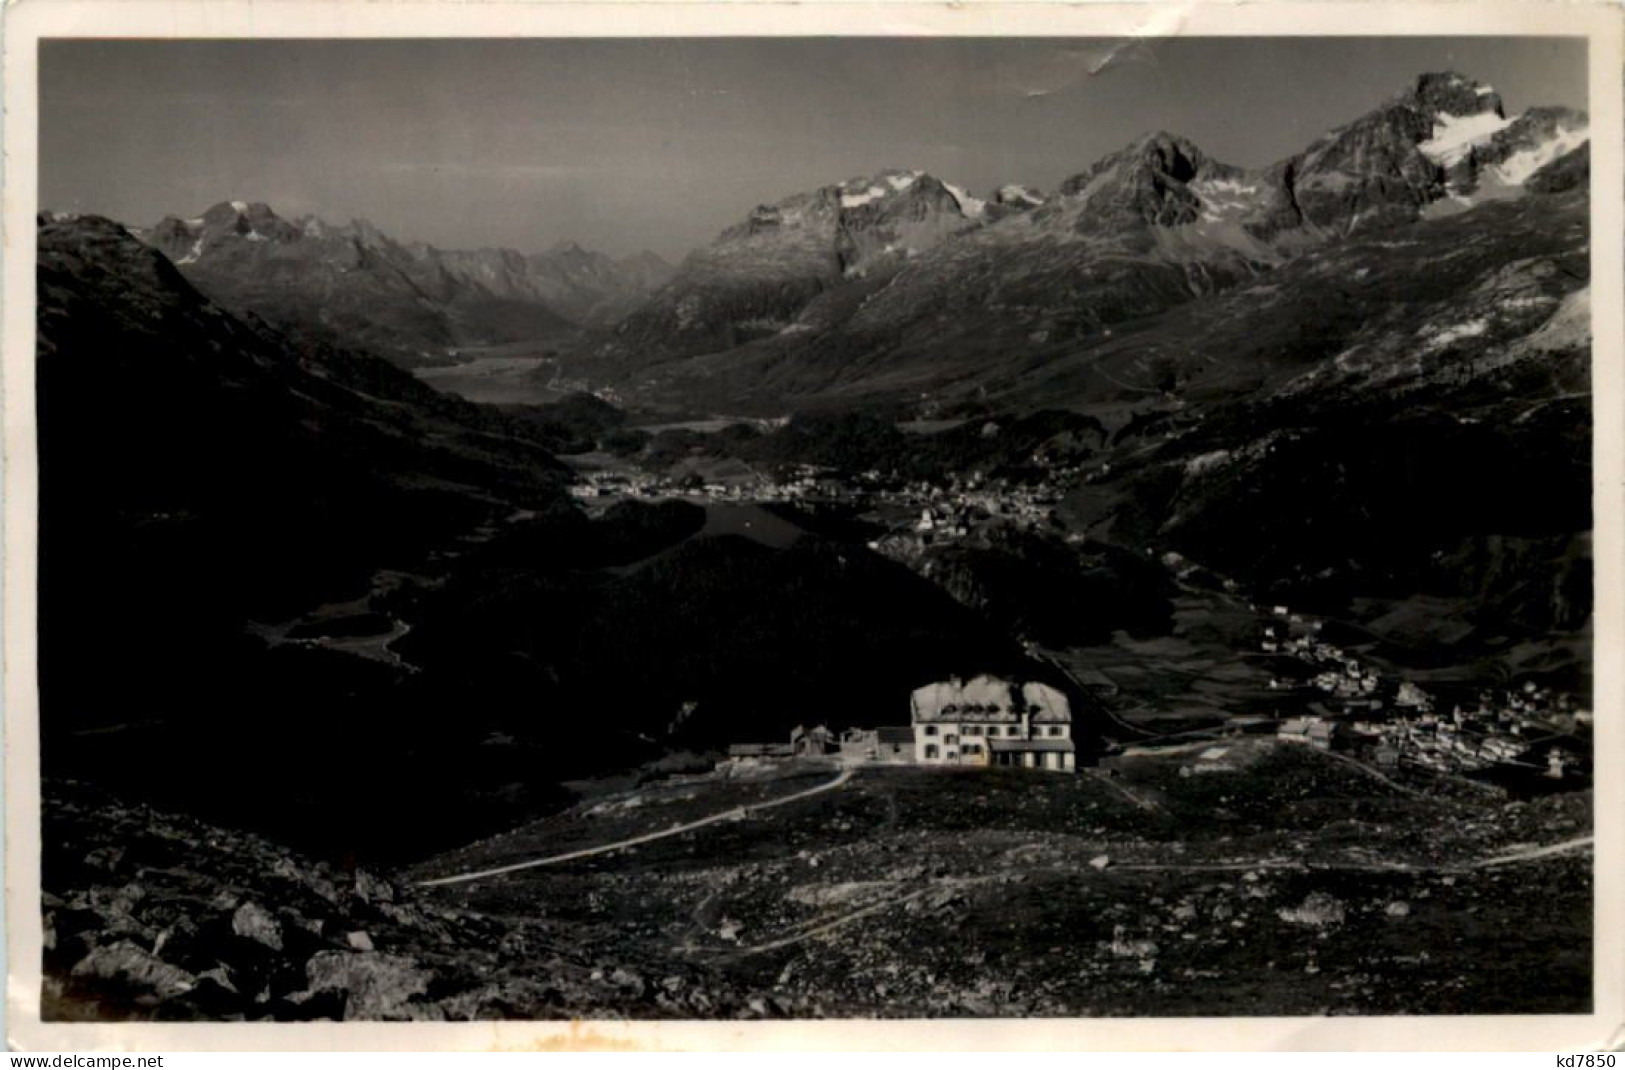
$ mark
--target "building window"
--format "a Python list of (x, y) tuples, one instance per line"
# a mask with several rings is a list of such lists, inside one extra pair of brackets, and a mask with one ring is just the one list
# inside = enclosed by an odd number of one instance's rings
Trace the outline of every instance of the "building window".
[(928, 725), (924, 727), (924, 734), (928, 736), (933, 736), (937, 735), (937, 727), (933, 725)]
[(958, 744), (958, 736), (952, 734), (944, 736), (944, 745), (951, 746)]
[(1015, 725), (1010, 725), (1006, 727), (1006, 736), (1014, 737), (1019, 734), (1019, 727)]
[(925, 757), (928, 759), (934, 759), (938, 757), (938, 747), (934, 744), (928, 744), (925, 748)]
[(969, 725), (964, 727), (964, 734), (967, 736), (977, 736), (981, 734), (981, 730), (980, 726), (974, 725)]
[(1048, 729), (1048, 735), (1052, 737), (1058, 737), (1062, 735), (1062, 727), (1058, 725), (1051, 725)]

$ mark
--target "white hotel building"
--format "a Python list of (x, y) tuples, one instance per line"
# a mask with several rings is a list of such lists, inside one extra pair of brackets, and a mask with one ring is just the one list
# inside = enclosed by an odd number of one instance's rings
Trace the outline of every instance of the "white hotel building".
[(983, 675), (964, 682), (956, 678), (917, 688), (910, 697), (916, 762), (927, 765), (1013, 766), (1069, 773), (1075, 771), (1075, 747), (1071, 733), (1071, 716), (1068, 700), (1055, 688), (1039, 683), (1012, 684), (999, 678)]

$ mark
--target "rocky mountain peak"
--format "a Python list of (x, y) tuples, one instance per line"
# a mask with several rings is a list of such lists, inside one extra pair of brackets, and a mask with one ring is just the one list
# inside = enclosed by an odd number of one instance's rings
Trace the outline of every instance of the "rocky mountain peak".
[(1084, 171), (1065, 180), (1060, 187), (1061, 195), (1069, 197), (1089, 194), (1109, 181), (1137, 185), (1152, 182), (1188, 183), (1212, 169), (1213, 164), (1202, 150), (1187, 138), (1159, 131), (1136, 139), (1125, 147), (1103, 157)]
[[(1077, 201), (1083, 213), (1077, 226), (1093, 229), (1105, 225), (1132, 226), (1136, 223), (1164, 226), (1179, 226), (1195, 222), (1201, 215), (1203, 201), (1190, 185), (1199, 180), (1234, 180), (1244, 173), (1239, 169), (1213, 160), (1189, 139), (1160, 130), (1140, 138), (1100, 160), (1085, 171), (1066, 180), (1059, 188), (1063, 198)], [(1057, 213), (1066, 210), (1055, 205)]]
[(1487, 113), (1504, 118), (1502, 98), (1494, 89), (1456, 72), (1425, 72), (1399, 97), (1402, 102), (1433, 115), (1469, 116)]
[(1134, 153), (1142, 165), (1153, 172), (1184, 182), (1192, 181), (1209, 161), (1206, 155), (1189, 139), (1162, 131), (1142, 137), (1127, 150)]
[(186, 226), (211, 238), (229, 235), (234, 235), (256, 241), (293, 240), (300, 236), (300, 229), (277, 215), (269, 205), (263, 202), (249, 202), (235, 200), (219, 202), (207, 209), (200, 218), (183, 221)]
[(1491, 87), (1454, 71), (1425, 72), (1384, 104), (1321, 137), (1296, 156), (1277, 165), (1272, 172), (1282, 179), (1272, 217), (1273, 221), (1308, 226), (1310, 233), (1342, 234), (1409, 222), (1445, 197), (1456, 201), (1476, 188), (1485, 167), (1508, 154), (1500, 145), (1517, 121), (1506, 118), (1500, 95)]

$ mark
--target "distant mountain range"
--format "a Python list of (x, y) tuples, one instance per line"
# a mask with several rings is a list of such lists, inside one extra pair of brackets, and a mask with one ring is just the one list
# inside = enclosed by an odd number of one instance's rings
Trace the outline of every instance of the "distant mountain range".
[(400, 243), (364, 220), (337, 226), (312, 216), (286, 221), (267, 204), (233, 201), (216, 204), (196, 218), (167, 217), (139, 235), (164, 254), (202, 291), (234, 310), (254, 313), (292, 334), (368, 349), (404, 366), (454, 362), (463, 346), (565, 338), (580, 327), (612, 322), (670, 276), (672, 268), (650, 251), (621, 261), (567, 242), (541, 254), (526, 255), (509, 249), (441, 250), (423, 243)]
[[(763, 206), (686, 260), (671, 281), (619, 325), (613, 340), (578, 358), (581, 369), (652, 399), (678, 397), (716, 409), (780, 411), (804, 405), (935, 400), (1016, 388), (1029, 370), (1060, 361), (1074, 361), (1108, 341), (1114, 326), (1139, 322), (1208, 295), (1260, 282), (1306, 253), (1532, 195), (1560, 193), (1584, 184), (1588, 157), (1587, 118), (1566, 108), (1535, 108), (1509, 119), (1495, 90), (1456, 73), (1424, 74), (1393, 99), (1271, 166), (1251, 171), (1217, 161), (1188, 139), (1163, 132), (1147, 135), (1065, 180), (1053, 194), (1009, 186), (982, 200), (921, 173), (889, 171)], [(1131, 388), (1156, 391), (1151, 377), (1133, 373)]]
[(1531, 196), (1550, 198), (1587, 185), (1589, 142), (1586, 115), (1566, 108), (1536, 107), (1509, 118), (1497, 91), (1458, 73), (1425, 73), (1393, 98), (1272, 165), (1248, 170), (1216, 160), (1186, 137), (1151, 133), (1089, 165), (1048, 192), (1011, 183), (980, 197), (922, 170), (882, 170), (759, 206), (674, 268), (651, 252), (619, 261), (568, 243), (534, 255), (507, 249), (444, 250), (395, 240), (363, 220), (339, 227), (312, 216), (286, 221), (266, 205), (224, 201), (195, 218), (168, 217), (141, 234), (203, 291), (235, 311), (255, 314), (293, 336), (366, 349), (404, 366), (456, 362), (468, 347), (521, 342), (564, 357), (566, 374), (649, 404), (776, 414), (793, 408), (904, 403), (931, 406), (1055, 386), (1054, 368), (1102, 358), (1125, 389), (1155, 393), (1164, 371), (1115, 367), (1113, 333), (1209, 295), (1259, 284), (1308, 254)]

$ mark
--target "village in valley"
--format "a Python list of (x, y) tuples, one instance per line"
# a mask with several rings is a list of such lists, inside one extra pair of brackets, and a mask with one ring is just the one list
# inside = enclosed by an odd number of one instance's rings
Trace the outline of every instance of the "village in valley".
[(1320, 625), (1277, 605), (1270, 610), (1275, 622), (1264, 627), (1260, 651), (1289, 658), (1315, 675), (1295, 684), (1272, 676), (1271, 689), (1296, 689), (1312, 694), (1310, 713), (1280, 723), (1277, 735), (1282, 740), (1308, 743), (1324, 750), (1347, 749), (1366, 755), (1379, 767), (1391, 768), (1405, 762), (1443, 773), (1481, 772), (1497, 766), (1536, 771), (1553, 780), (1587, 776), (1578, 742), (1593, 723), (1592, 713), (1569, 696), (1527, 680), (1519, 686), (1480, 689), (1474, 698), (1445, 704), (1408, 679), (1385, 676), (1337, 646), (1319, 639)]
[[(1166, 735), (1168, 746), (1262, 735), (1340, 755), (1382, 772), (1405, 768), (1439, 776), (1518, 785), (1521, 790), (1573, 790), (1589, 784), (1592, 714), (1580, 698), (1529, 679), (1476, 688), (1449, 687), (1447, 698), (1324, 637), (1326, 622), (1283, 605), (1250, 603), (1235, 581), (1222, 580), (1219, 596), (1256, 617), (1256, 624), (1231, 653), (1264, 672), (1260, 703), (1223, 712), (1209, 725)], [(858, 513), (885, 530), (867, 541), (868, 548), (931, 577), (929, 551), (1013, 532), (1040, 532), (1080, 545), (1088, 536), (1069, 529), (1060, 504), (1064, 493), (1101, 475), (1099, 468), (1036, 456), (1020, 480), (973, 470), (929, 481), (871, 469), (849, 474), (830, 466), (788, 463), (767, 471), (737, 464), (710, 475), (651, 471), (597, 454), (583, 458), (572, 493), (592, 513), (619, 501), (685, 500), (707, 507), (755, 507), (788, 504)], [(888, 725), (803, 725), (782, 741), (738, 741), (730, 748), (728, 762), (828, 758), (847, 764), (914, 764), (924, 766), (1010, 766), (1069, 772), (1126, 742), (1140, 750), (1158, 741), (1158, 732), (1137, 731), (1115, 744), (1073, 726), (1072, 710), (1064, 693), (1047, 684), (1006, 681), (965, 666), (967, 677), (925, 683), (910, 697), (908, 722)], [(1178, 553), (1146, 550), (1174, 575), (1189, 575), (1193, 566)], [(1020, 637), (1029, 651), (1056, 665), (1027, 637)], [(1087, 692), (1090, 686), (1073, 678), (1074, 691)]]

